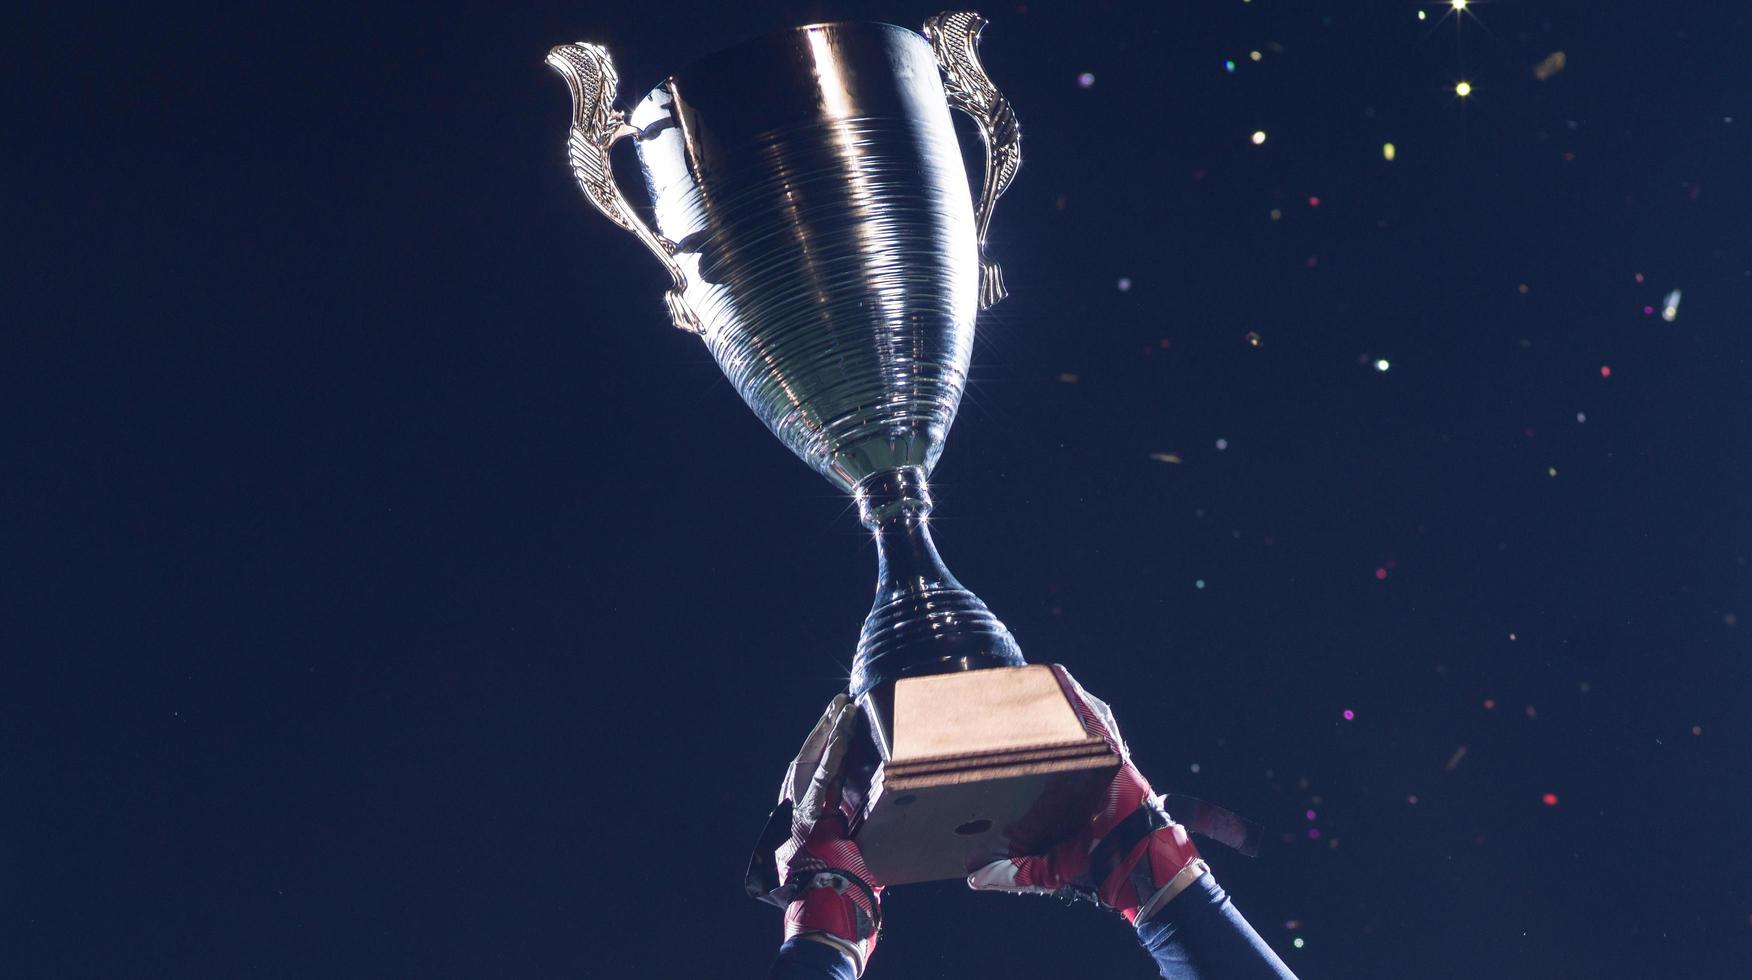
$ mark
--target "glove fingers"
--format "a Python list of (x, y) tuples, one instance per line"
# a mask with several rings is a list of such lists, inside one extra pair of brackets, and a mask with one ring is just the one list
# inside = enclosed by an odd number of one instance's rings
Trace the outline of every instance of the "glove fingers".
[(791, 800), (795, 803), (801, 800), (821, 760), (835, 721), (850, 702), (847, 695), (841, 693), (832, 700), (805, 740), (797, 755), (788, 767), (782, 782), (779, 801)]
[(1020, 893), (1054, 893), (1063, 885), (1052, 871), (1049, 860), (1041, 856), (1023, 856), (994, 862), (970, 874), (966, 880), (972, 890)]
[(840, 770), (850, 742), (857, 705), (842, 697), (836, 699), (824, 721), (830, 722), (817, 763), (801, 796), (797, 799), (794, 820), (805, 833), (812, 828), (816, 820), (837, 801)]
[(1087, 712), (1104, 731), (1107, 738), (1122, 757), (1129, 759), (1129, 753), (1111, 708), (1107, 703), (1091, 694), (1064, 668), (1057, 667), (1062, 676), (1082, 701)]

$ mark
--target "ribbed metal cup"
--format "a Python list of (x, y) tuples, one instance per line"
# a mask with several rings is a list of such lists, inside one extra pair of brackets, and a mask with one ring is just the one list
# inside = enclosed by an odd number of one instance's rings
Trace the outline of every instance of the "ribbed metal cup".
[[(965, 389), (977, 310), (1004, 295), (999, 268), (979, 255), (984, 226), (1018, 162), (1015, 117), (973, 54), (983, 19), (972, 13), (945, 13), (927, 24), (932, 40), (901, 27), (870, 23), (816, 24), (752, 41), (694, 64), (654, 88), (625, 119), (610, 105), (617, 76), (604, 49), (584, 43), (557, 47), (548, 59), (574, 87), (572, 162), (586, 195), (615, 222), (632, 231), (662, 260), (675, 285), (666, 298), (676, 325), (699, 333), (742, 399), (795, 454), (857, 500), (864, 523), (876, 534), (881, 562), (877, 598), (860, 637), (850, 688), (856, 696), (905, 674), (1023, 664), (1021, 652), (1003, 624), (947, 571), (929, 537), (927, 478), (940, 454)], [(632, 135), (655, 214), (655, 230), (637, 220), (613, 183), (608, 147)], [(985, 183), (976, 211), (950, 113), (950, 99), (974, 115), (987, 145)]]
[(685, 68), (647, 95), (631, 114), (641, 163), (661, 235), (677, 244), (677, 260), (690, 274), (685, 299), (700, 318), (702, 335), (721, 368), (749, 406), (793, 452), (847, 492), (876, 472), (935, 465), (966, 385), (978, 299), (978, 252), (969, 186), (934, 53), (924, 37), (893, 25), (854, 23), (810, 26), (750, 42)]

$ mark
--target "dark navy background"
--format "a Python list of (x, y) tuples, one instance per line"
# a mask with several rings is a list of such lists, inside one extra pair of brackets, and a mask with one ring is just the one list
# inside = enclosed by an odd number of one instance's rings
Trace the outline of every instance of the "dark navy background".
[[(610, 46), (632, 98), (693, 57), (765, 30), (839, 17), (917, 24), (936, 7), (908, 3), (138, 6), (63, 4), (7, 16), (0, 566), (0, 975), (19, 978), (760, 977), (777, 943), (778, 915), (740, 896), (740, 873), (785, 761), (844, 676), (874, 576), (874, 550), (842, 499), (762, 429), (695, 340), (666, 324), (657, 263), (585, 204), (564, 162), (567, 91), (541, 61), (550, 44), (585, 37)], [(1752, 532), (1748, 13), (1737, 3), (1481, 2), (1458, 25), (1444, 5), (1214, 1), (989, 7), (983, 58), (1022, 116), (1025, 164), (993, 227), (1013, 296), (981, 319), (973, 382), (938, 474), (937, 537), (953, 569), (1011, 625), (1031, 659), (1062, 662), (1114, 705), (1157, 788), (1218, 800), (1272, 828), (1259, 860), (1206, 849), (1245, 912), (1303, 977), (1738, 977), (1752, 964), (1752, 852), (1746, 830)], [(896, 889), (871, 977), (1148, 977), (1152, 971), (1117, 917), (945, 884)], [(1541, 83), (1531, 69), (1559, 49), (1567, 68)], [(1644, 313), (1683, 287), (1677, 321)]]

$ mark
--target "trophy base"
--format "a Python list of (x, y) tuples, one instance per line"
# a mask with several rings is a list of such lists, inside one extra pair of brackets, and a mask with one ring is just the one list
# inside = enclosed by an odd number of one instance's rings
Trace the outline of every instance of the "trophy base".
[(1044, 664), (905, 678), (872, 693), (865, 705), (883, 760), (874, 773), (854, 833), (867, 866), (886, 885), (959, 878), (1002, 857), (1040, 852), (1073, 835), (1093, 811), (1121, 760), (1101, 738), (1088, 735), (1052, 669)]

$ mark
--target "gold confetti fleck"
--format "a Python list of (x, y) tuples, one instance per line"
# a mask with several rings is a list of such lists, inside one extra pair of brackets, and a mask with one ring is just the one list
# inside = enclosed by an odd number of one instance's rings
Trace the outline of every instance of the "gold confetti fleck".
[(1396, 147), (1394, 143), (1390, 142), (1385, 142), (1382, 147), (1382, 155), (1385, 160), (1391, 162), (1396, 158)]
[(1462, 761), (1467, 753), (1467, 745), (1462, 745), (1457, 748), (1448, 761), (1445, 766), (1446, 771), (1454, 771)]
[(1073, 373), (1065, 372), (1059, 374), (1058, 378), (1062, 383), (1073, 384), (1080, 382), (1080, 375)]
[(1273, 221), (1277, 221), (1281, 220), (1282, 212), (1279, 208), (1272, 208), (1269, 213), (1270, 219)]
[(1463, 98), (1469, 96), (1472, 91), (1472, 87), (1469, 82), (1462, 80), (1456, 84), (1454, 90), (1456, 95)]
[(1183, 461), (1179, 454), (1170, 452), (1153, 452), (1149, 454), (1149, 458), (1156, 461), (1172, 464), (1181, 464)]
[(1263, 342), (1259, 333), (1255, 331), (1249, 331), (1246, 336), (1246, 340), (1249, 346), (1256, 348), (1261, 347)]
[(1542, 82), (1563, 71), (1566, 66), (1566, 55), (1564, 51), (1559, 50), (1552, 52), (1533, 68), (1533, 74), (1536, 79)]

